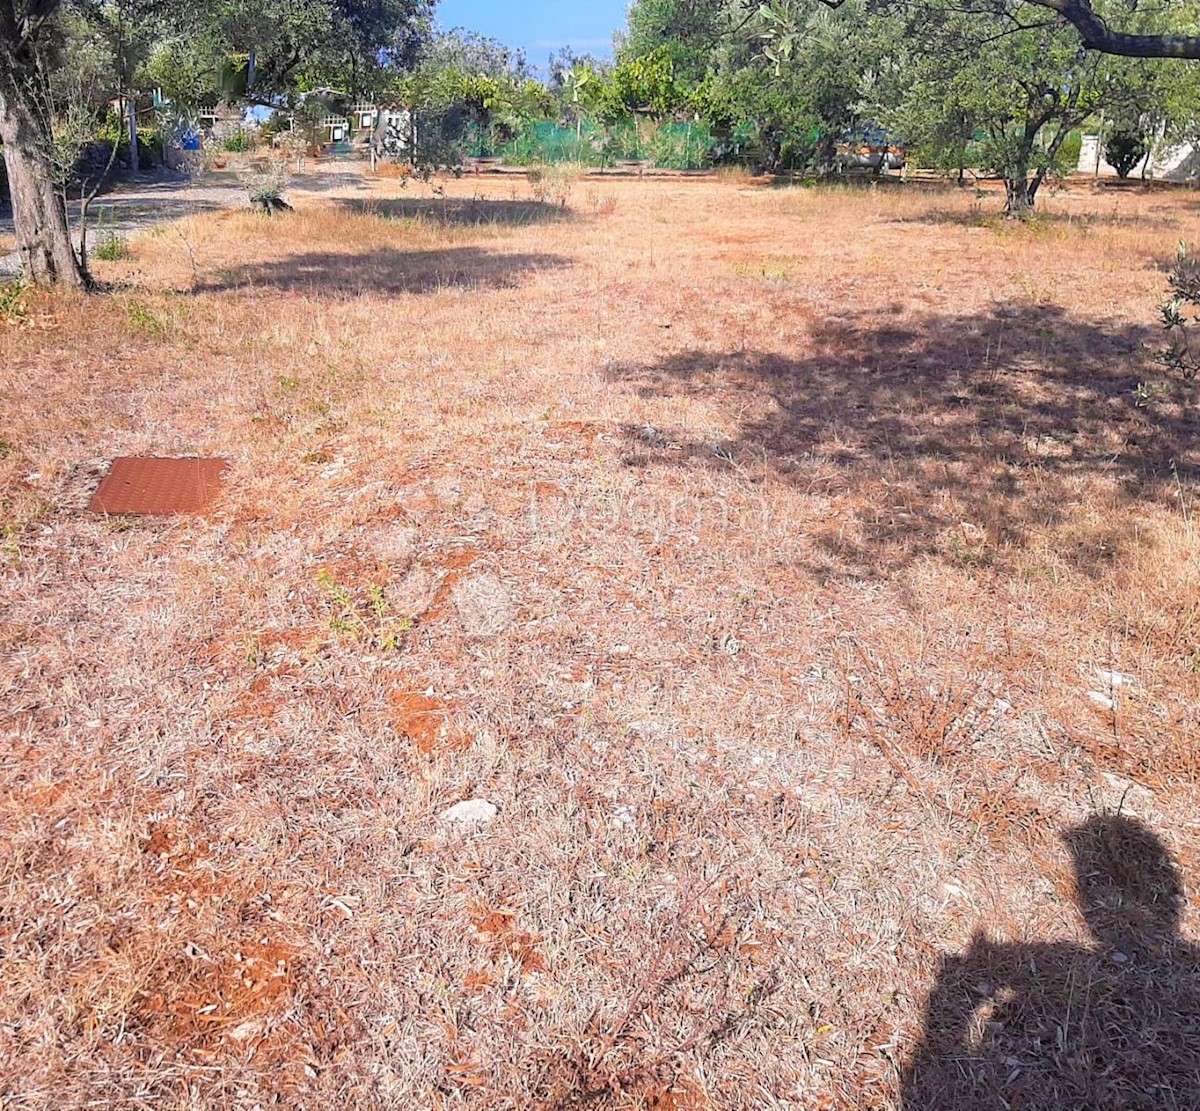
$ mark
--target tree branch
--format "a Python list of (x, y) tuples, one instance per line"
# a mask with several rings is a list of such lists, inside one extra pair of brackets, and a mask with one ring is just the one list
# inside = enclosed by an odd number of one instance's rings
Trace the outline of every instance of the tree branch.
[(1099, 52), (1129, 57), (1187, 59), (1200, 60), (1200, 35), (1154, 34), (1135, 34), (1112, 30), (1103, 18), (1092, 9), (1090, 0), (1026, 0), (1027, 3), (1054, 11), (1078, 30), (1085, 48)]
[(34, 42), (43, 26), (55, 13), (61, 4), (61, 0), (34, 0), (17, 19), (20, 35), (20, 44), (25, 45)]

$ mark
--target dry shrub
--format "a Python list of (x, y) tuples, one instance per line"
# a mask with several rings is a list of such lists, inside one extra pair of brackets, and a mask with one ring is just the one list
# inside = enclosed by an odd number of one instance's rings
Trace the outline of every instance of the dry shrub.
[(611, 193), (600, 194), (593, 190), (588, 190), (587, 201), (593, 216), (602, 217), (610, 217), (617, 211), (618, 205), (617, 197)]
[(716, 173), (717, 179), (726, 185), (743, 186), (752, 184), (755, 180), (755, 174), (749, 167), (738, 165), (725, 165), (717, 168)]
[(894, 760), (897, 745), (911, 759), (939, 765), (968, 754), (986, 735), (996, 719), (1000, 680), (980, 653), (964, 669), (938, 669), (924, 654), (916, 659), (880, 658), (853, 642), (847, 662), (843, 727), (849, 735), (859, 727), (876, 747)]
[(531, 166), (526, 173), (526, 178), (535, 201), (561, 208), (566, 207), (575, 185), (582, 177), (581, 167), (564, 163), (549, 163)]
[(403, 182), (412, 178), (414, 174), (413, 166), (406, 162), (402, 162), (389, 159), (378, 159), (373, 172), (374, 177), (383, 180), (391, 180)]

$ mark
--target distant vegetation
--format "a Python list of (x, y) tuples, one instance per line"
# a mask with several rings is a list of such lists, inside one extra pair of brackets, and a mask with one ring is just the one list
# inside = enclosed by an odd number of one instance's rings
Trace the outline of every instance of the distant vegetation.
[(226, 152), (239, 153), (255, 141), (241, 126), (240, 109), (252, 106), (271, 114), (263, 136), (291, 132), (318, 146), (345, 143), (349, 129), (329, 126), (357, 104), (385, 106), (406, 122), (407, 134), (388, 145), (386, 133), (355, 138), (424, 172), (455, 167), (468, 157), (498, 157), (517, 164), (569, 161), (596, 166), (631, 160), (684, 170), (725, 164), (822, 177), (854, 169), (884, 170), (902, 157), (964, 179), (970, 171), (1004, 179), (1008, 213), (1026, 214), (1046, 180), (1074, 166), (1079, 128), (1090, 124), (1108, 136), (1114, 164), (1125, 174), (1155, 149), (1193, 138), (1200, 87), (1196, 68), (1173, 60), (1117, 56), (1125, 52), (1197, 57), (1200, 40), (1163, 34), (1197, 23), (1197, 0), (1160, 12), (1124, 11), (1118, 35), (1082, 0), (1060, 14), (1051, 0), (1003, 0), (965, 8), (954, 0), (921, 0), (901, 7), (883, 0), (847, 0), (835, 5), (799, 0), (633, 0), (612, 61), (565, 50), (552, 57), (546, 81), (535, 79), (523, 54), (469, 31), (437, 32), (428, 0), (317, 0), (299, 5), (286, 0), (165, 5), (157, 0), (15, 0), (12, 17), (0, 18), (0, 73), (11, 79), (0, 101), (0, 134), (31, 136), (5, 153), (8, 178), (26, 180), (15, 220), (40, 242), (25, 251), (26, 270), (37, 284), (87, 284), (86, 259), (76, 257), (65, 227), (66, 194), (98, 178), (78, 168), (97, 149), (135, 171), (155, 159), (155, 150), (223, 114), (235, 128), (215, 140)]

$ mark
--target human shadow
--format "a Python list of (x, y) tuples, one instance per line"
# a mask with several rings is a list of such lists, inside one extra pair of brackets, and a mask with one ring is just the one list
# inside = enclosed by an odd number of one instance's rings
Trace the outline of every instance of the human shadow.
[(420, 198), (368, 199), (344, 198), (339, 201), (340, 206), (354, 213), (389, 219), (419, 219), (448, 226), (490, 226), (523, 227), (537, 224), (565, 222), (575, 218), (572, 209), (542, 201), (447, 197), (426, 199)]
[(1079, 908), (1093, 937), (1092, 946), (1069, 943), (1000, 944), (979, 933), (965, 953), (947, 958), (927, 1003), (923, 1037), (902, 1077), (903, 1111), (1012, 1111), (1119, 1111), (1200, 1108), (1200, 950), (1178, 933), (1184, 895), (1180, 874), (1161, 840), (1141, 822), (1117, 815), (1094, 815), (1064, 834), (1073, 859)]
[(489, 251), (472, 246), (419, 251), (384, 248), (362, 253), (304, 252), (273, 260), (217, 271), (213, 278), (197, 284), (194, 293), (266, 288), (313, 293), (321, 295), (431, 293), (449, 289), (477, 290), (515, 288), (533, 273), (570, 266), (569, 259), (550, 254)]
[[(625, 462), (636, 467), (679, 465), (728, 470), (732, 465), (756, 482), (773, 476), (838, 502), (839, 521), (853, 520), (857, 528), (839, 528), (836, 539), (814, 527), (813, 541), (841, 564), (890, 571), (925, 553), (987, 563), (1028, 544), (1032, 536), (1056, 538), (1064, 558), (1092, 572), (1118, 557), (1133, 516), (1122, 511), (1155, 499), (1168, 501), (1176, 483), (1193, 477), (1200, 413), (1180, 398), (1139, 407), (1135, 391), (1150, 376), (1150, 329), (1082, 319), (1051, 304), (1020, 304), (968, 315), (847, 313), (812, 320), (806, 342), (794, 353), (685, 350), (653, 364), (615, 365), (609, 376), (645, 397), (697, 397), (740, 415), (737, 431), (721, 446), (664, 432), (664, 448), (631, 434)], [(1073, 513), (1088, 496), (1108, 501), (1091, 532), (1081, 533)]]

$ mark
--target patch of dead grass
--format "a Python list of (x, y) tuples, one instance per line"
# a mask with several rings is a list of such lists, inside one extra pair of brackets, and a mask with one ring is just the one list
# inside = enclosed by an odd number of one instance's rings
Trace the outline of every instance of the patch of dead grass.
[[(32, 296), (22, 321), (0, 331), (4, 594), (0, 602), (3, 977), (2, 1095), (15, 1106), (108, 1104), (567, 1107), (893, 1107), (941, 963), (983, 929), (998, 943), (1083, 939), (1058, 831), (1098, 808), (1122, 805), (1158, 831), (1195, 884), (1199, 688), (1193, 410), (1176, 398), (1139, 410), (1128, 389), (1146, 374), (1163, 261), (1200, 218), (1188, 196), (1056, 194), (1034, 228), (991, 225), (985, 199), (951, 190), (777, 190), (734, 179), (708, 183), (609, 181), (565, 218), (527, 220), (523, 181), (445, 182), (454, 213), (523, 214), (520, 220), (437, 219), (415, 185), (374, 179), (364, 204), (309, 198), (286, 220), (213, 212), (140, 237), (134, 258), (96, 265), (119, 292), (89, 299)], [(232, 459), (226, 494), (208, 519), (130, 522), (81, 516), (74, 488), (99, 458), (190, 452)], [(466, 627), (453, 591), (485, 575), (510, 621)], [(436, 814), (473, 796), (493, 800), (499, 817), (472, 833), (445, 829)], [(1116, 691), (1098, 675), (1135, 676)]]

